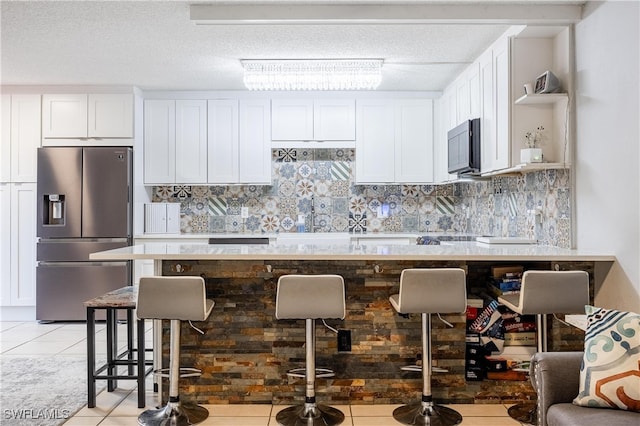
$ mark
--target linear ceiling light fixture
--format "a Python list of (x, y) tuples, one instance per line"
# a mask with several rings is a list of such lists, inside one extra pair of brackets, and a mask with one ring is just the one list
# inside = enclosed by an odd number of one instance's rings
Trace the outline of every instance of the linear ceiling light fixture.
[(381, 82), (381, 68), (384, 60), (378, 59), (337, 59), (315, 60), (241, 60), (244, 70), (244, 84), (250, 90), (375, 90)]

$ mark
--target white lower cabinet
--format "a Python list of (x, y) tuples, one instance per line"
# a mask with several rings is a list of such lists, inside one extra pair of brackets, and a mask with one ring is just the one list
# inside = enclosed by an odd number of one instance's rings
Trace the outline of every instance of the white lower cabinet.
[(36, 183), (0, 183), (0, 228), (2, 236), (0, 240), (0, 277), (1, 281), (0, 306), (35, 306), (36, 239)]
[(433, 101), (429, 99), (365, 99), (357, 101), (356, 154), (355, 181), (359, 184), (402, 183), (433, 183)]

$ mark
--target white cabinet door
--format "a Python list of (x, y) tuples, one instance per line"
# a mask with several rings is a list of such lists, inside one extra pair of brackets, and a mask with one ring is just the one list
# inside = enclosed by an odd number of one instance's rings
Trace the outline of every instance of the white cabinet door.
[(456, 123), (460, 124), (461, 123), (469, 119), (470, 111), (469, 86), (465, 73), (457, 79), (455, 83), (456, 89), (456, 96), (457, 100), (456, 105), (457, 106), (456, 113)]
[(180, 233), (180, 203), (147, 203), (144, 205), (145, 219), (145, 234), (154, 234), (158, 233), (162, 234), (173, 233)]
[(10, 305), (15, 306), (35, 306), (36, 241), (36, 183), (21, 183), (12, 185), (11, 194), (11, 231), (10, 238), (11, 252), (10, 269), (11, 273), (10, 286)]
[(87, 138), (87, 115), (88, 99), (86, 94), (45, 94), (42, 98), (42, 138)]
[(209, 100), (207, 109), (208, 119), (208, 132), (207, 136), (208, 142), (208, 183), (213, 184), (239, 183), (239, 107), (238, 100)]
[(1, 130), (0, 139), (0, 183), (5, 182), (9, 182), (11, 179), (11, 133), (10, 129), (11, 123), (11, 96), (6, 94), (1, 94), (1, 125), (0, 132)]
[(394, 181), (398, 183), (430, 183), (434, 180), (433, 169), (434, 154), (433, 147), (433, 101), (429, 99), (408, 99), (396, 101), (395, 112), (395, 176)]
[(271, 184), (271, 112), (269, 100), (255, 99), (257, 100), (240, 100), (239, 107), (239, 179), (241, 183), (266, 184)]
[(395, 178), (394, 140), (395, 136), (394, 121), (395, 121), (393, 100), (383, 99), (365, 99), (356, 101), (357, 119), (356, 140), (355, 182), (360, 184), (371, 183), (393, 183)]
[(176, 143), (175, 120), (175, 101), (171, 100), (146, 100), (144, 104), (144, 180), (145, 184), (164, 184), (175, 183), (175, 155)]
[(175, 145), (175, 183), (207, 183), (207, 104), (205, 100), (177, 100), (175, 108), (175, 130), (176, 134)]
[(37, 149), (41, 144), (41, 100), (40, 95), (11, 95), (11, 145), (11, 182), (36, 182), (37, 170)]
[(313, 103), (314, 120), (313, 121), (313, 132), (315, 140), (324, 141), (351, 141), (355, 140), (355, 121), (355, 100), (351, 99), (316, 99)]
[(434, 101), (434, 140), (433, 163), (434, 183), (440, 183), (448, 181), (447, 164), (447, 125), (447, 105), (445, 96), (442, 96)]
[(481, 132), (481, 172), (489, 172), (494, 170), (494, 165), (497, 151), (495, 135), (496, 128), (495, 115), (495, 101), (493, 69), (493, 51), (489, 48), (479, 59), (480, 79), (481, 101), (481, 120), (480, 124)]
[(492, 167), (492, 171), (510, 167), (510, 139), (511, 119), (510, 115), (511, 107), (510, 84), (510, 40), (507, 36), (495, 43), (493, 50), (493, 60), (495, 116), (495, 155)]
[(466, 76), (468, 82), (469, 98), (469, 114), (468, 119), (473, 119), (481, 117), (481, 99), (480, 78), (479, 63), (477, 60), (468, 68)]
[(273, 99), (271, 102), (271, 139), (285, 141), (306, 141), (314, 139), (314, 123), (313, 100), (309, 99)]
[(272, 99), (272, 141), (355, 141), (355, 99)]
[(0, 306), (10, 304), (11, 262), (11, 205), (11, 188), (12, 184), (0, 182), (0, 235), (2, 236), (0, 239)]
[(88, 132), (87, 136), (90, 138), (133, 138), (133, 95), (129, 94), (88, 94)]

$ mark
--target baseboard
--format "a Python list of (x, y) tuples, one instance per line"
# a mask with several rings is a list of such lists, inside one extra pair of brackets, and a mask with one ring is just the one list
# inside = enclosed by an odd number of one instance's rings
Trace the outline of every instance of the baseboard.
[(36, 321), (36, 306), (2, 306), (0, 309), (0, 321)]

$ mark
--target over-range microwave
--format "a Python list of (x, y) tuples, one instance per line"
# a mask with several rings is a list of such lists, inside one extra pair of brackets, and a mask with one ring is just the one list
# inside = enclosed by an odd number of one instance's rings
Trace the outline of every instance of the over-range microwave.
[(467, 120), (449, 131), (448, 132), (448, 173), (467, 174), (480, 173), (481, 158), (480, 151), (481, 144), (480, 133), (480, 118)]

